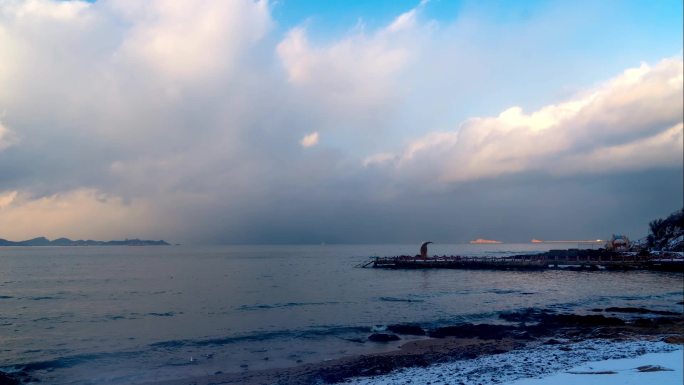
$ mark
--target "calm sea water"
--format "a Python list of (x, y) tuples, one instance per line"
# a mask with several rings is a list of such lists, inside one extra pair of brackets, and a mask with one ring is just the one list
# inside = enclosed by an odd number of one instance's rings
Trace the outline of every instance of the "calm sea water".
[[(428, 327), (466, 321), (495, 323), (500, 312), (532, 307), (581, 312), (594, 308), (612, 306), (637, 306), (681, 312), (683, 274), (646, 272), (582, 272), (553, 270), (538, 272), (443, 270), (389, 270), (352, 268), (358, 263), (374, 255), (417, 254), (417, 245), (323, 246), (139, 247), (50, 247), (0, 248), (0, 369), (11, 370), (23, 368), (47, 384), (127, 384), (171, 378), (274, 367), (282, 367), (393, 348), (397, 345), (364, 342), (374, 325), (416, 322)], [(504, 244), (496, 245), (433, 245), (430, 254), (493, 255), (540, 252), (553, 248), (577, 247), (577, 244)]]

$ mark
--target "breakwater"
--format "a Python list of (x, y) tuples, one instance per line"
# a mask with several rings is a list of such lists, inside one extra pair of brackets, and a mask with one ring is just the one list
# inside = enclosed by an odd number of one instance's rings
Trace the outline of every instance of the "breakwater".
[(591, 250), (569, 249), (567, 250), (552, 250), (545, 253), (507, 256), (436, 256), (424, 258), (420, 256), (407, 256), (373, 257), (358, 267), (398, 269), (444, 268), (449, 269), (484, 269), (507, 270), (540, 270), (554, 268), (566, 268), (596, 270), (600, 269), (617, 270), (646, 270), (684, 272), (684, 259), (681, 254), (674, 253), (662, 254), (647, 254), (610, 252), (605, 250)]

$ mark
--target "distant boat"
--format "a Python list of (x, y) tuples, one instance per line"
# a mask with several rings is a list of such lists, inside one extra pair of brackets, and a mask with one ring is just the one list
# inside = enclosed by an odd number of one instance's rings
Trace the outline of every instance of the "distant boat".
[(495, 240), (490, 240), (479, 238), (478, 239), (470, 241), (469, 243), (472, 244), (499, 244), (503, 243), (503, 242)]
[(531, 242), (532, 243), (544, 243), (544, 241), (536, 239), (532, 239)]

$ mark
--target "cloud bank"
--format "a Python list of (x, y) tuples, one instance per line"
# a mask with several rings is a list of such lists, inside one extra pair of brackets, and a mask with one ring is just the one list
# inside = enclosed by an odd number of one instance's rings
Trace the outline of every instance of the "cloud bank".
[[(568, 30), (550, 30), (548, 42), (537, 37), (555, 11), (521, 25), (510, 25), (512, 37), (490, 38), (498, 29), (475, 15), (466, 14), (447, 24), (422, 17), (422, 3), (380, 28), (368, 31), (362, 22), (339, 37), (321, 41), (304, 24), (283, 30), (273, 16), (273, 4), (266, 1), (96, 1), (11, 0), (0, 3), (0, 238), (18, 239), (41, 235), (109, 239), (135, 236), (185, 242), (299, 243), (338, 242), (416, 242), (427, 238), (454, 243), (478, 237), (526, 240), (535, 236), (592, 238), (606, 231), (642, 231), (649, 219), (682, 206), (682, 55), (626, 66), (612, 77), (573, 85), (576, 89), (542, 103), (521, 93), (519, 76), (532, 84), (543, 84), (550, 62), (523, 61), (516, 55), (530, 35), (540, 52), (552, 52)], [(499, 88), (508, 99), (490, 100), (489, 95)]]
[(527, 113), (517, 106), (508, 108), (495, 117), (480, 117), (468, 119), (452, 131), (431, 133), (411, 142), (402, 153), (392, 156), (385, 154), (371, 156), (365, 161), (366, 166), (390, 163), (400, 173), (419, 175), (443, 182), (454, 182), (496, 177), (504, 174), (528, 171), (543, 171), (550, 174), (589, 173), (644, 169), (679, 165), (682, 159), (682, 107), (684, 103), (682, 74), (684, 70), (681, 59), (663, 59), (652, 67), (644, 63), (639, 67), (626, 70), (620, 75), (593, 89), (586, 91), (572, 99)]

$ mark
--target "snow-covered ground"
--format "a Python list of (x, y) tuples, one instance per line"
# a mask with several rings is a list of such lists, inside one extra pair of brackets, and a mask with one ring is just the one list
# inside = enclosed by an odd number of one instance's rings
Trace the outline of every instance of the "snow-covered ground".
[(682, 385), (684, 381), (684, 373), (682, 369), (684, 358), (684, 351), (678, 350), (673, 352), (655, 353), (650, 353), (634, 358), (616, 359), (587, 363), (564, 372), (558, 373), (538, 379), (523, 379), (512, 383), (509, 385), (571, 385), (580, 383), (584, 385)]
[[(589, 340), (577, 343), (558, 345), (541, 345), (531, 348), (495, 355), (434, 365), (424, 368), (411, 368), (376, 377), (355, 378), (345, 382), (360, 385), (429, 384), (469, 384), (492, 385), (496, 384), (535, 385), (592, 384), (608, 385), (619, 384), (632, 384), (683, 385), (683, 351), (681, 346), (658, 342), (640, 341), (618, 342), (602, 340)], [(639, 372), (636, 368), (645, 365), (661, 366), (673, 370), (661, 371)], [(610, 371), (614, 374), (573, 374), (585, 372), (600, 372)]]

